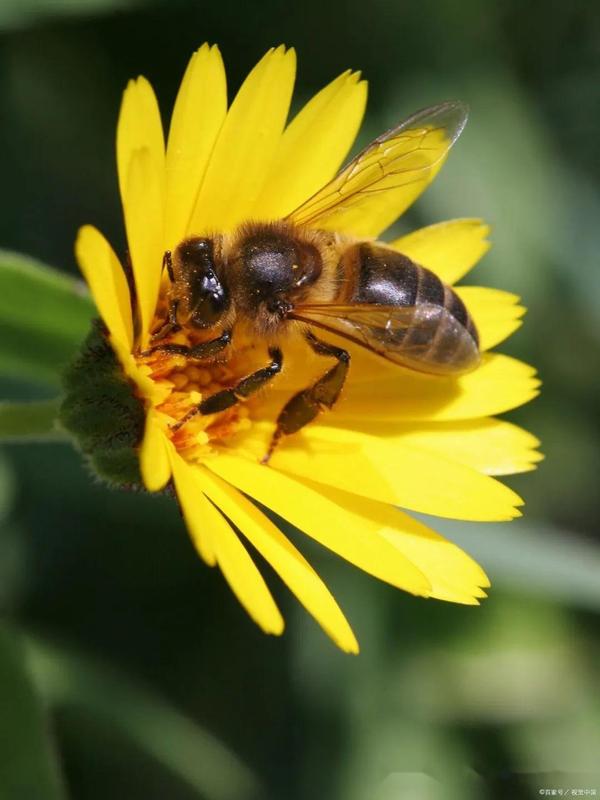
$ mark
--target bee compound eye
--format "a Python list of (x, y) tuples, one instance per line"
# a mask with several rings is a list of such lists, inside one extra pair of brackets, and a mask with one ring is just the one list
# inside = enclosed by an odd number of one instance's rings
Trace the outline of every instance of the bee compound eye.
[(229, 307), (230, 300), (229, 293), (224, 285), (219, 280), (214, 274), (210, 279), (207, 275), (205, 280), (199, 281), (194, 291), (194, 301), (191, 321), (195, 326), (204, 328), (213, 326), (218, 322)]

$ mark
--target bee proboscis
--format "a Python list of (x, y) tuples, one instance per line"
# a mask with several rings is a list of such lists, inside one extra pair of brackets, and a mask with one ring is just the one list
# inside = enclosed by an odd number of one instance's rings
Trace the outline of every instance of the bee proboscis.
[(340, 234), (339, 230), (360, 230), (362, 213), (377, 203), (379, 216), (392, 222), (432, 179), (465, 125), (468, 110), (461, 102), (451, 102), (424, 109), (373, 141), (329, 183), (284, 219), (272, 221), (248, 221), (229, 234), (188, 237), (164, 257), (170, 280), (168, 318), (153, 338), (156, 343), (179, 329), (204, 333), (202, 342), (189, 346), (166, 342), (154, 344), (150, 352), (160, 351), (200, 360), (228, 359), (236, 326), (243, 324), (267, 344), (270, 362), (232, 386), (207, 397), (173, 426), (176, 430), (196, 414), (215, 414), (241, 402), (269, 384), (281, 370), (283, 362), (281, 343), (290, 330), (299, 330), (315, 353), (335, 360), (315, 383), (296, 393), (281, 410), (265, 463), (281, 436), (297, 432), (316, 417), (323, 408), (332, 408), (341, 393), (350, 363), (350, 355), (345, 349), (320, 338), (323, 332), (341, 337), (406, 368), (453, 377), (475, 368), (479, 361), (479, 341), (476, 328), (460, 297), (431, 271), (381, 242)]

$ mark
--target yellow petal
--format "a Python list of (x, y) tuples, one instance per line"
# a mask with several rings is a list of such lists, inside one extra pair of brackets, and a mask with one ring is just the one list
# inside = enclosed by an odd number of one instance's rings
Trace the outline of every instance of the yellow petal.
[[(211, 510), (205, 513), (208, 502), (203, 494), (203, 486), (199, 469), (190, 465), (181, 458), (170, 443), (166, 450), (170, 468), (172, 472), (176, 492), (189, 534), (198, 553), (209, 566), (214, 566), (217, 560), (215, 546), (215, 542), (221, 528), (221, 523), (229, 527), (224, 519), (219, 514), (220, 520), (215, 520)], [(212, 512), (215, 508), (211, 506)]]
[(148, 408), (154, 408), (161, 405), (167, 398), (171, 391), (171, 384), (165, 381), (155, 381), (151, 376), (151, 369), (146, 365), (137, 363), (136, 359), (130, 352), (122, 353), (117, 349), (118, 354), (126, 374), (136, 383), (140, 397), (144, 400)]
[(158, 413), (151, 409), (147, 413), (144, 436), (139, 453), (141, 475), (146, 489), (151, 492), (159, 491), (164, 488), (171, 476), (171, 472), (166, 435)]
[(147, 147), (133, 152), (131, 157), (126, 185), (126, 201), (124, 209), (128, 243), (135, 281), (141, 322), (140, 335), (142, 348), (148, 343), (150, 329), (156, 306), (160, 283), (163, 254), (164, 218), (163, 175), (157, 174), (153, 157)]
[(451, 284), (458, 280), (470, 270), (489, 249), (490, 244), (487, 239), (490, 229), (481, 219), (457, 219), (436, 224), (417, 230), (390, 243), (389, 246), (410, 257), (413, 261), (433, 271), (444, 281)]
[(80, 267), (89, 287), (99, 312), (110, 333), (111, 339), (127, 351), (131, 351), (133, 334), (130, 295), (124, 272), (118, 259), (108, 242), (96, 228), (86, 225), (79, 230), (75, 247), (76, 256)]
[(283, 135), (267, 180), (254, 211), (255, 216), (261, 218), (280, 218), (290, 213), (329, 181), (337, 171), (353, 143), (364, 115), (367, 93), (367, 83), (359, 80), (361, 74), (347, 71), (333, 81), (310, 100), (287, 127)]
[(485, 596), (482, 588), (490, 585), (485, 573), (472, 559), (457, 547), (426, 526), (417, 522), (406, 514), (387, 505), (367, 500), (336, 489), (331, 489), (331, 499), (352, 513), (363, 514), (370, 519), (379, 529), (379, 537), (392, 544), (427, 577), (431, 587), (431, 596), (441, 599), (470, 604), (477, 604), (477, 598)]
[(210, 564), (217, 562), (232, 590), (252, 619), (267, 633), (278, 635), (284, 631), (284, 621), (262, 576), (238, 537), (224, 517), (203, 494), (204, 481), (202, 468), (189, 465), (177, 454), (173, 452), (172, 461), (176, 490), (191, 537), (202, 557)]
[(394, 530), (388, 527), (383, 535), (390, 541), (428, 577), (432, 587), (431, 598), (471, 605), (478, 605), (478, 599), (487, 596), (483, 589), (491, 586), (485, 573), (475, 561), (458, 547), (441, 536), (431, 529), (401, 512), (397, 512), (399, 519)]
[[(443, 452), (428, 449), (398, 436), (382, 437), (355, 430), (318, 424), (304, 428), (301, 434), (283, 440), (271, 458), (270, 467), (293, 476), (329, 487), (333, 487), (373, 500), (437, 516), (476, 521), (499, 521), (511, 519), (520, 514), (515, 507), (522, 504), (521, 499), (507, 487)], [(255, 445), (252, 457), (257, 461), (266, 451), (266, 443), (257, 434), (256, 428), (265, 427), (272, 431), (272, 426), (253, 425)], [(250, 436), (245, 436), (244, 445), (248, 447)]]
[[(543, 457), (537, 450), (540, 441), (528, 432), (513, 424), (497, 419), (482, 419), (437, 423), (424, 421), (411, 423), (378, 422), (368, 419), (353, 422), (353, 430), (384, 438), (393, 448), (397, 442), (439, 454), (448, 459), (460, 462), (482, 473), (490, 475), (508, 475), (532, 470)], [(342, 428), (339, 436), (346, 437), (346, 430)], [(315, 426), (315, 436), (319, 435), (316, 429), (321, 426)]]
[(226, 521), (214, 507), (207, 498), (201, 495), (200, 507), (203, 518), (209, 522), (214, 541), (218, 564), (232, 590), (249, 615), (266, 634), (281, 635), (285, 626), (283, 618), (261, 574), (239, 538)]
[(328, 499), (326, 491), (317, 491), (305, 482), (293, 479), (269, 467), (230, 455), (221, 454), (207, 463), (211, 470), (285, 519), (322, 544), (365, 571), (386, 582), (415, 594), (426, 595), (430, 592), (428, 583), (417, 569), (386, 543), (375, 535), (379, 529), (368, 517), (358, 513), (352, 513)]
[[(397, 436), (392, 439), (369, 435), (352, 430), (319, 426), (305, 428), (303, 438), (306, 447), (289, 447), (285, 441), (272, 458), (272, 465), (298, 476), (373, 500), (436, 516), (476, 521), (503, 521), (521, 515), (515, 507), (523, 504), (521, 498), (503, 484), (444, 454), (416, 446)], [(332, 453), (337, 442), (344, 444), (352, 443), (363, 452), (354, 456), (348, 455), (344, 448), (337, 457)], [(318, 451), (328, 447), (330, 453), (321, 466)], [(379, 474), (379, 484), (369, 479), (370, 473)], [(363, 469), (368, 478), (363, 483)], [(365, 460), (371, 463), (364, 469)]]
[(140, 77), (134, 81), (130, 81), (124, 93), (117, 128), (117, 166), (129, 248), (136, 285), (136, 289), (141, 322), (141, 335), (142, 345), (147, 344), (149, 327), (155, 309), (163, 254), (164, 234), (165, 148), (160, 111), (152, 88), (146, 78)]
[(275, 525), (238, 491), (209, 471), (203, 470), (203, 479), (205, 490), (208, 496), (230, 519), (269, 563), (305, 607), (341, 649), (347, 652), (358, 653), (358, 643), (348, 623), (328, 589), (305, 559)]
[[(367, 437), (340, 429), (323, 429), (321, 424), (307, 427), (300, 435), (284, 438), (273, 454), (268, 466), (280, 472), (346, 489), (382, 502), (401, 504), (394, 484), (392, 475), (389, 481), (363, 451), (363, 444)], [(266, 454), (274, 428), (274, 423), (254, 423), (251, 429), (243, 434), (235, 444), (236, 452), (258, 462)], [(355, 479), (360, 474), (360, 483)]]
[(153, 171), (163, 176), (165, 155), (164, 138), (159, 107), (151, 84), (142, 75), (136, 80), (129, 81), (122, 100), (117, 129), (117, 166), (122, 203), (125, 209), (129, 201), (128, 192), (128, 183), (131, 159), (136, 151), (143, 148), (148, 150)]
[[(539, 381), (533, 368), (513, 358), (497, 353), (485, 353), (478, 369), (456, 379), (452, 379), (422, 374), (396, 367), (397, 378), (391, 377), (389, 370), (384, 372), (384, 377), (378, 381), (349, 382), (339, 402), (331, 413), (336, 416), (336, 424), (344, 424), (343, 420), (369, 418), (376, 420), (406, 421), (411, 420), (436, 421), (463, 420), (496, 415), (526, 403), (538, 394)], [(352, 363), (350, 367), (360, 374), (360, 363)]]
[(226, 77), (221, 55), (217, 47), (204, 44), (191, 58), (180, 87), (173, 111), (169, 133), (166, 157), (166, 214), (165, 249), (172, 249), (186, 236), (196, 198), (218, 134), (227, 113), (227, 100)]
[(455, 287), (455, 291), (464, 302), (474, 321), (480, 336), (480, 346), (483, 351), (489, 349), (500, 343), (515, 331), (522, 324), (520, 320), (527, 310), (518, 304), (520, 298), (512, 293), (485, 287), (465, 286), (467, 287)]
[(215, 231), (229, 231), (251, 216), (274, 158), (287, 117), (295, 76), (295, 51), (280, 47), (268, 52), (247, 77), (234, 100), (219, 134), (192, 216), (189, 232), (197, 234)]
[(392, 443), (371, 436), (364, 450), (383, 474), (392, 475), (398, 499), (397, 504), (407, 509), (436, 516), (473, 521), (506, 521), (522, 515), (517, 507), (523, 505), (522, 499), (504, 484), (438, 452), (429, 452), (423, 448), (399, 443), (397, 439)]

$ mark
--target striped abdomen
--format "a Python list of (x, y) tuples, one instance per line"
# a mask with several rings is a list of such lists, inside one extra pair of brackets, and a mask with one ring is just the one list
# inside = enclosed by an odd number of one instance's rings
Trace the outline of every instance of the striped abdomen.
[[(369, 346), (378, 343), (381, 354), (394, 361), (423, 371), (441, 374), (457, 374), (474, 368), (479, 362), (479, 337), (473, 321), (461, 299), (431, 271), (414, 263), (406, 256), (378, 244), (362, 243), (351, 247), (343, 256), (344, 268), (354, 279), (346, 283), (346, 302), (374, 307), (373, 322), (369, 329)], [(386, 307), (392, 311), (385, 319), (376, 313), (376, 307)]]

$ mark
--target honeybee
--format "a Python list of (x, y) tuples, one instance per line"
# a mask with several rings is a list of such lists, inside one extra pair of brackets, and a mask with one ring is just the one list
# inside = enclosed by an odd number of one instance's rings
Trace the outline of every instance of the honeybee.
[(403, 367), (444, 376), (455, 376), (475, 368), (479, 361), (479, 337), (471, 316), (456, 293), (429, 270), (382, 243), (341, 234), (336, 231), (358, 229), (367, 203), (377, 203), (378, 215), (393, 221), (430, 181), (465, 126), (468, 111), (461, 102), (449, 102), (422, 110), (374, 140), (327, 184), (287, 217), (273, 221), (248, 221), (230, 234), (187, 238), (163, 258), (170, 280), (167, 321), (154, 337), (156, 343), (180, 329), (203, 334), (201, 343), (188, 346), (168, 342), (154, 344), (148, 352), (159, 351), (201, 360), (227, 359), (236, 326), (243, 324), (268, 347), (270, 362), (232, 386), (207, 397), (172, 427), (178, 429), (196, 414), (207, 415), (224, 411), (268, 385), (283, 368), (282, 340), (293, 329), (299, 330), (315, 353), (335, 361), (313, 385), (296, 393), (280, 411), (270, 449), (262, 461), (267, 462), (280, 438), (298, 431), (325, 409), (331, 409), (340, 395), (351, 362), (347, 350), (320, 338), (322, 332), (337, 335)]

